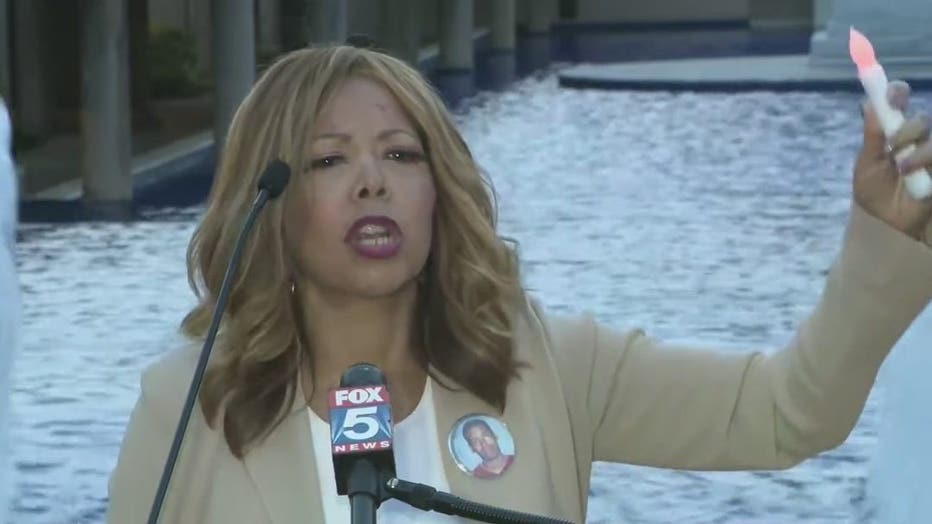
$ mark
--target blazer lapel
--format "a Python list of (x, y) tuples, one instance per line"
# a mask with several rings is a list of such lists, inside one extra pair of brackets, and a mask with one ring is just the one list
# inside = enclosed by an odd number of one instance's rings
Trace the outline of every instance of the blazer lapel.
[[(444, 472), (451, 490), (452, 494), (460, 496), (470, 491), (473, 480), (469, 475), (462, 471), (452, 454), (449, 444), (450, 434), (458, 420), (463, 416), (469, 414), (483, 414), (495, 416), (494, 409), (467, 391), (461, 388), (451, 379), (447, 377), (437, 370), (432, 368), (430, 373), (439, 379), (432, 388), (432, 392), (439, 445), (442, 452)], [(452, 390), (448, 387), (457, 388)]]
[[(440, 447), (443, 452), (444, 469), (452, 494), (465, 499), (509, 509), (575, 520), (581, 520), (582, 509), (577, 481), (577, 467), (572, 434), (558, 377), (554, 376), (552, 365), (547, 358), (547, 340), (535, 318), (531, 308), (516, 318), (516, 346), (518, 358), (530, 364), (531, 368), (522, 370), (521, 377), (510, 385), (504, 415), (435, 369), (430, 370), (446, 385), (453, 386), (453, 390), (438, 384), (432, 388)], [(511, 434), (515, 448), (514, 461), (500, 477), (489, 479), (476, 478), (459, 467), (449, 444), (450, 436), (460, 418), (470, 414), (488, 415), (504, 423)]]
[(319, 478), (316, 466), (310, 427), (310, 419), (304, 400), (304, 395), (299, 386), (290, 414), (274, 432), (261, 444), (245, 456), (244, 463), (258, 490), (273, 524), (304, 524), (308, 522), (323, 522), (324, 518), (321, 501)]
[[(553, 474), (550, 470), (545, 428), (533, 420), (535, 415), (519, 388), (510, 388), (507, 411), (502, 414), (467, 391), (463, 390), (450, 390), (438, 384), (433, 390), (440, 448), (443, 452), (444, 471), (452, 494), (468, 500), (508, 509), (547, 515), (553, 515), (558, 511), (554, 504), (557, 497), (552, 482)], [(459, 418), (472, 414), (478, 414), (492, 417), (505, 424), (513, 439), (515, 448), (514, 461), (498, 478), (477, 478), (460, 468), (449, 443), (451, 432), (457, 429)], [(447, 384), (456, 384), (448, 378), (437, 375)], [(569, 475), (573, 477), (574, 470)]]
[[(525, 405), (537, 409), (530, 422), (543, 438), (541, 443), (551, 475), (552, 501), (564, 518), (580, 522), (583, 518), (583, 502), (589, 493), (583, 493), (578, 482), (579, 460), (589, 460), (576, 456), (575, 441), (560, 377), (556, 372), (556, 363), (552, 360), (549, 336), (535, 307), (529, 301), (526, 310), (518, 318), (516, 342), (518, 358), (530, 362), (533, 369), (527, 371), (522, 382), (522, 397)], [(535, 411), (528, 409), (527, 414)]]

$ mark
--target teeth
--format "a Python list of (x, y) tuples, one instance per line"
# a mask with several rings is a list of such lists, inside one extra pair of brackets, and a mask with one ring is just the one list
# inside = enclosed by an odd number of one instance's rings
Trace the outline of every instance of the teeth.
[(360, 234), (368, 236), (387, 235), (389, 231), (385, 227), (377, 225), (371, 224), (367, 224), (360, 229)]
[(360, 244), (367, 246), (376, 246), (387, 245), (390, 241), (390, 237), (386, 235), (381, 236), (369, 237), (360, 239)]

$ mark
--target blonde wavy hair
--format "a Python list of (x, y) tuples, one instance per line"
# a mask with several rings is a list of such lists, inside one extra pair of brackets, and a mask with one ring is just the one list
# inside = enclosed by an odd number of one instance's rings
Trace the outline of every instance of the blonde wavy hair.
[[(234, 114), (204, 214), (190, 242), (187, 255), (188, 281), (199, 302), (182, 321), (182, 332), (191, 339), (204, 339), (228, 261), (241, 226), (255, 197), (259, 174), (275, 158), (290, 165), (294, 177), (299, 176), (313, 121), (329, 95), (351, 76), (376, 80), (393, 94), (411, 119), (425, 148), (437, 191), (433, 237), (420, 298), (426, 363), (499, 410), (504, 410), (507, 386), (523, 365), (514, 356), (512, 327), (514, 315), (524, 298), (515, 248), (497, 234), (494, 194), (440, 99), (418, 72), (400, 60), (374, 50), (346, 46), (301, 49), (283, 56), (266, 70)], [(229, 302), (199, 395), (200, 405), (209, 424), (216, 429), (219, 419), (230, 451), (241, 458), (285, 419), (295, 399), (300, 365), (314, 349), (303, 344), (295, 304), (292, 300), (282, 233), (282, 208), (289, 195), (287, 188), (283, 196), (269, 204), (257, 221), (230, 289)]]

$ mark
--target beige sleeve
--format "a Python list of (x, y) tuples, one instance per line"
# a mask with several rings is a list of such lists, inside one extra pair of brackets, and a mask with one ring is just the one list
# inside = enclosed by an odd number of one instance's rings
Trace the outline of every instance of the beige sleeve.
[[(791, 342), (778, 352), (731, 352), (678, 347), (653, 342), (640, 331), (618, 332), (591, 321), (574, 327), (576, 348), (557, 348), (559, 367), (568, 384), (569, 402), (576, 402), (585, 418), (577, 421), (592, 432), (592, 459), (679, 469), (715, 470), (787, 468), (843, 442), (858, 420), (880, 366), (898, 339), (932, 298), (932, 249), (896, 231), (854, 206), (841, 251), (829, 273), (824, 291), (814, 311), (799, 327)], [(580, 342), (591, 346), (580, 352)]]
[[(197, 360), (199, 347), (191, 345), (168, 352), (160, 359), (146, 368), (142, 373), (140, 394), (129, 418), (115, 468), (111, 474), (108, 487), (109, 499), (106, 523), (111, 524), (135, 524), (146, 523), (171, 445)], [(212, 440), (203, 438), (207, 430), (199, 405), (193, 411), (160, 514), (160, 524), (197, 521), (202, 507), (207, 481), (195, 476), (197, 471), (212, 471), (207, 465), (213, 456)], [(189, 451), (193, 445), (197, 446), (196, 452)]]
[(157, 416), (149, 396), (151, 389), (148, 379), (149, 375), (144, 374), (140, 394), (130, 416), (116, 464), (109, 481), (109, 504), (107, 516), (107, 524), (130, 524), (146, 522), (170, 447), (174, 429)]
[(110, 500), (107, 515), (107, 524), (128, 524), (136, 522), (145, 522), (152, 504), (171, 441), (172, 436), (169, 428), (156, 419), (150, 406), (144, 388), (129, 418), (116, 466), (110, 476), (109, 489)]

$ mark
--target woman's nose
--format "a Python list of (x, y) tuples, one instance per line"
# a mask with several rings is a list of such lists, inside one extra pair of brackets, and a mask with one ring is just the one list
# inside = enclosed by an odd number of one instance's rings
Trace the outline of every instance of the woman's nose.
[(355, 194), (356, 198), (362, 199), (375, 198), (385, 198), (388, 194), (388, 189), (386, 183), (386, 179), (377, 161), (370, 161), (364, 163), (359, 183), (356, 189)]

